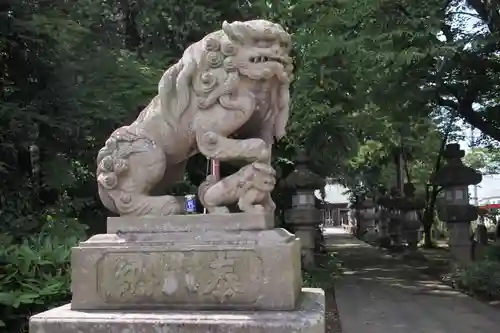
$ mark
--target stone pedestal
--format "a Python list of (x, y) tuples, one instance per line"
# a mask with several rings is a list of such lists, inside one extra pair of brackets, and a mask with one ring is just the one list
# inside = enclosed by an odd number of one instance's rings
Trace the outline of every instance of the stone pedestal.
[(317, 237), (317, 228), (321, 221), (321, 211), (311, 205), (307, 206), (305, 205), (297, 204), (285, 212), (286, 221), (292, 226), (296, 236), (300, 239), (301, 248), (302, 264), (307, 268), (316, 266), (315, 253)]
[(108, 234), (96, 235), (72, 250), (72, 300), (71, 304), (36, 315), (30, 319), (30, 333), (131, 332), (292, 332), (324, 332), (324, 296), (322, 290), (302, 289), (299, 239), (283, 229), (272, 229), (274, 222), (272, 215), (242, 213), (236, 214), (182, 215), (164, 217), (125, 217), (108, 219)]
[(401, 216), (401, 212), (398, 210), (391, 210), (388, 228), (389, 235), (391, 240), (392, 246), (397, 247), (403, 246), (402, 245), (402, 235)]
[(416, 210), (411, 210), (404, 213), (404, 221), (402, 225), (402, 232), (410, 250), (413, 251), (417, 250), (418, 246), (419, 239), (419, 231), (421, 224), (420, 220), (418, 218)]
[(404, 184), (403, 188), (404, 196), (396, 202), (401, 210), (402, 216), (402, 233), (410, 251), (416, 251), (418, 248), (418, 243), (420, 239), (419, 235), (420, 235), (419, 231), (421, 226), (421, 222), (417, 212), (425, 209), (425, 202), (419, 198), (416, 197), (415, 192), (415, 186), (410, 182)]
[(321, 333), (325, 333), (324, 314), (324, 294), (321, 289), (309, 288), (304, 288), (300, 302), (294, 311), (167, 311), (163, 310), (153, 311), (139, 311), (135, 310), (121, 311), (74, 311), (67, 305), (50, 310), (32, 317), (30, 321), (30, 333), (80, 333), (84, 332), (101, 333), (119, 332), (126, 333), (203, 333), (211, 332), (224, 333), (292, 333)]
[(378, 231), (378, 243), (382, 246), (386, 246), (390, 245), (391, 240), (389, 236), (389, 218), (390, 220), (389, 212), (384, 208), (382, 206), (379, 212)]
[(456, 260), (463, 264), (469, 264), (472, 260), (472, 248), (470, 226), (470, 222), (456, 222), (454, 223), (448, 223), (449, 247), (450, 251)]
[(302, 245), (301, 248), (301, 252), (302, 264), (306, 267), (314, 267), (316, 263), (315, 256), (315, 251), (316, 245), (315, 247), (316, 233), (315, 226), (300, 225), (302, 226), (295, 226), (294, 229), (295, 233), (300, 240)]
[(360, 237), (364, 237), (366, 234), (371, 235), (375, 234), (375, 224), (376, 218), (375, 205), (371, 199), (366, 199), (362, 202), (361, 207), (359, 222), (359, 227), (358, 231)]
[(324, 244), (321, 244), (324, 237), (317, 232), (323, 233), (319, 226), (323, 221), (321, 210), (316, 208), (316, 201), (315, 190), (319, 188), (324, 188), (325, 184), (324, 178), (311, 171), (308, 166), (309, 161), (309, 157), (304, 149), (298, 149), (295, 161), (296, 162), (295, 169), (282, 181), (281, 185), (293, 191), (292, 202), (291, 208), (286, 213), (285, 219), (287, 223), (291, 225), (294, 231), (301, 241), (302, 245), (302, 263), (305, 268), (312, 268), (316, 266), (316, 255)]
[(378, 190), (379, 194), (379, 198), (376, 200), (377, 205), (378, 229), (378, 239), (377, 241), (380, 246), (386, 247), (390, 246), (391, 240), (389, 234), (389, 224), (391, 215), (389, 209), (391, 203), (385, 187), (381, 186)]
[(357, 217), (358, 213), (357, 210), (351, 207), (348, 212), (348, 224), (344, 227), (345, 231), (349, 233), (355, 235), (356, 233), (358, 221), (357, 223)]

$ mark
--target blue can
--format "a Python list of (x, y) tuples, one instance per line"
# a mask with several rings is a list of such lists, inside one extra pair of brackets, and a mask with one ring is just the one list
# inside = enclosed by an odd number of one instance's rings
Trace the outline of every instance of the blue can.
[(196, 195), (190, 194), (189, 195), (185, 195), (185, 213), (188, 214), (194, 214), (197, 212), (196, 205)]

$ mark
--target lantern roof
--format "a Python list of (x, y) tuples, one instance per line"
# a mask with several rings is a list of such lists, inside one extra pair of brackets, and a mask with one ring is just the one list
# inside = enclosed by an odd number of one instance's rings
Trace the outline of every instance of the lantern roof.
[(325, 179), (312, 171), (308, 168), (308, 164), (310, 160), (309, 157), (304, 149), (299, 149), (296, 156), (295, 161), (296, 163), (295, 170), (291, 173), (284, 179), (283, 184), (285, 187), (297, 189), (297, 190), (306, 189), (314, 190), (325, 186)]
[(445, 149), (442, 155), (446, 162), (446, 163), (436, 174), (434, 178), (434, 184), (445, 187), (465, 186), (478, 184), (482, 181), (482, 176), (480, 172), (474, 169), (464, 165), (461, 159), (465, 156), (464, 150), (461, 150), (459, 144), (453, 143), (455, 144), (448, 144)]

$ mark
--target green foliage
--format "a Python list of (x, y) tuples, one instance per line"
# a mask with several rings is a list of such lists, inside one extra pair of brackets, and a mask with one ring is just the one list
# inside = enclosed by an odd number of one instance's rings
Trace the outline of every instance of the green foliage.
[(482, 261), (475, 262), (464, 268), (460, 269), (455, 272), (452, 277), (454, 283), (456, 287), (467, 292), (484, 298), (497, 300), (500, 299), (500, 261), (484, 260)]
[(303, 276), (304, 286), (309, 287), (317, 288), (321, 288), (325, 290), (330, 290), (333, 288), (333, 284), (335, 280), (342, 272), (342, 265), (338, 258), (336, 257), (334, 253), (329, 253), (322, 258), (321, 263), (318, 267), (306, 270), (303, 270)]
[(500, 243), (496, 242), (496, 243), (489, 245), (488, 246), (486, 257), (489, 260), (493, 261), (500, 262)]
[(24, 331), (28, 318), (31, 313), (45, 310), (68, 301), (70, 297), (70, 251), (84, 236), (84, 227), (76, 221), (62, 220), (55, 220), (49, 216), (40, 233), (26, 237), (20, 242), (15, 242), (14, 237), (5, 234), (0, 237), (0, 283), (2, 287), (0, 291), (0, 311), (1, 317), (0, 326), (6, 326), (7, 332)]
[(404, 5), (377, 0), (358, 1), (291, 1), (278, 5), (273, 2), (269, 5), (274, 17), (293, 29), (296, 44), (295, 57), (297, 68), (292, 91), (292, 115), (287, 144), (294, 146), (305, 146), (312, 157), (321, 175), (334, 178), (353, 189), (362, 183), (369, 193), (380, 184), (393, 185), (395, 175), (393, 150), (403, 144), (408, 161), (409, 176), (422, 194), (429, 178), (440, 143), (440, 132), (435, 115), (429, 118), (435, 108), (428, 101), (434, 99), (424, 87), (436, 63), (436, 57), (442, 53), (441, 45), (435, 34), (440, 28), (443, 2), (435, 1), (425, 4), (415, 1), (405, 1)]
[(484, 148), (474, 148), (467, 152), (466, 156), (464, 158), (464, 163), (469, 166), (475, 169), (479, 170), (484, 174), (496, 174), (500, 173), (500, 150), (496, 147)]
[[(91, 232), (103, 230), (105, 212), (96, 199), (96, 188), (94, 176), (96, 153), (113, 129), (136, 118), (139, 106), (147, 103), (155, 93), (162, 71), (178, 57), (192, 38), (198, 39), (208, 31), (220, 26), (223, 13), (192, 1), (181, 8), (164, 1), (153, 1), (143, 6), (133, 25), (141, 32), (139, 48), (134, 48), (129, 40), (134, 34), (128, 29), (129, 8), (120, 7), (128, 1), (100, 0), (79, 1), (78, 5), (65, 1), (8, 1), (0, 6), (0, 38), (2, 99), (0, 103), (0, 214), (2, 218), (0, 252), (1, 267), (0, 272), (0, 317), (9, 332), (23, 331), (30, 315), (69, 300), (69, 250), (86, 234), (76, 218), (85, 221), (93, 227)], [(31, 146), (36, 146), (40, 151), (40, 160), (32, 159), (29, 152)], [(185, 20), (187, 12), (191, 19)], [(234, 8), (234, 2), (227, 9)]]
[[(220, 28), (222, 21), (268, 18), (281, 23), (294, 34), (295, 80), (293, 84), (289, 136), (277, 145), (273, 165), (281, 167), (283, 177), (289, 172), (296, 147), (305, 147), (312, 159), (312, 169), (322, 176), (335, 178), (356, 191), (372, 192), (380, 184), (393, 185), (395, 173), (393, 158), (394, 149), (403, 145), (407, 178), (423, 193), (434, 169), (443, 135), (458, 116), (493, 138), (500, 139), (498, 45), (500, 18), (489, 2), (465, 0), (466, 7), (473, 10), (482, 26), (474, 31), (463, 31), (455, 1), (377, 0), (344, 1), (306, 0), (269, 1), (187, 0), (180, 4), (172, 0), (82, 0), (77, 3), (63, 0), (8, 0), (0, 6), (1, 101), (0, 110), (0, 234), (4, 235), (0, 247), (2, 262), (2, 320), (9, 324), (67, 298), (67, 250), (83, 234), (79, 221), (90, 226), (91, 233), (103, 230), (105, 212), (97, 200), (94, 175), (96, 153), (113, 129), (134, 120), (142, 106), (156, 93), (158, 80), (165, 69), (180, 57), (187, 45), (198, 40), (208, 32)], [(184, 183), (173, 190), (179, 194), (189, 191), (205, 177), (206, 159), (198, 156), (190, 161)], [(306, 283), (328, 285), (339, 266), (333, 258), (323, 271), (305, 273)], [(494, 149), (469, 155), (470, 163), (482, 163), (484, 170), (496, 170), (498, 159)], [(289, 201), (289, 193), (277, 190), (273, 194), (281, 208)], [(40, 161), (29, 155), (33, 147), (39, 147)], [(14, 273), (24, 277), (17, 282), (8, 277)], [(34, 255), (41, 263), (33, 262)]]
[(487, 246), (486, 256), (484, 260), (477, 261), (465, 267), (457, 269), (452, 275), (452, 280), (456, 287), (468, 293), (490, 300), (500, 300), (500, 243), (495, 243)]

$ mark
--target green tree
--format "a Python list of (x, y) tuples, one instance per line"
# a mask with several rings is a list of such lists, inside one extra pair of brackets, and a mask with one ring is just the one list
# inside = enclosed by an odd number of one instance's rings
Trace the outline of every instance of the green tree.
[(487, 148), (480, 147), (469, 150), (464, 158), (464, 163), (470, 167), (479, 170), (484, 174), (498, 174), (500, 171), (500, 150), (497, 148)]

